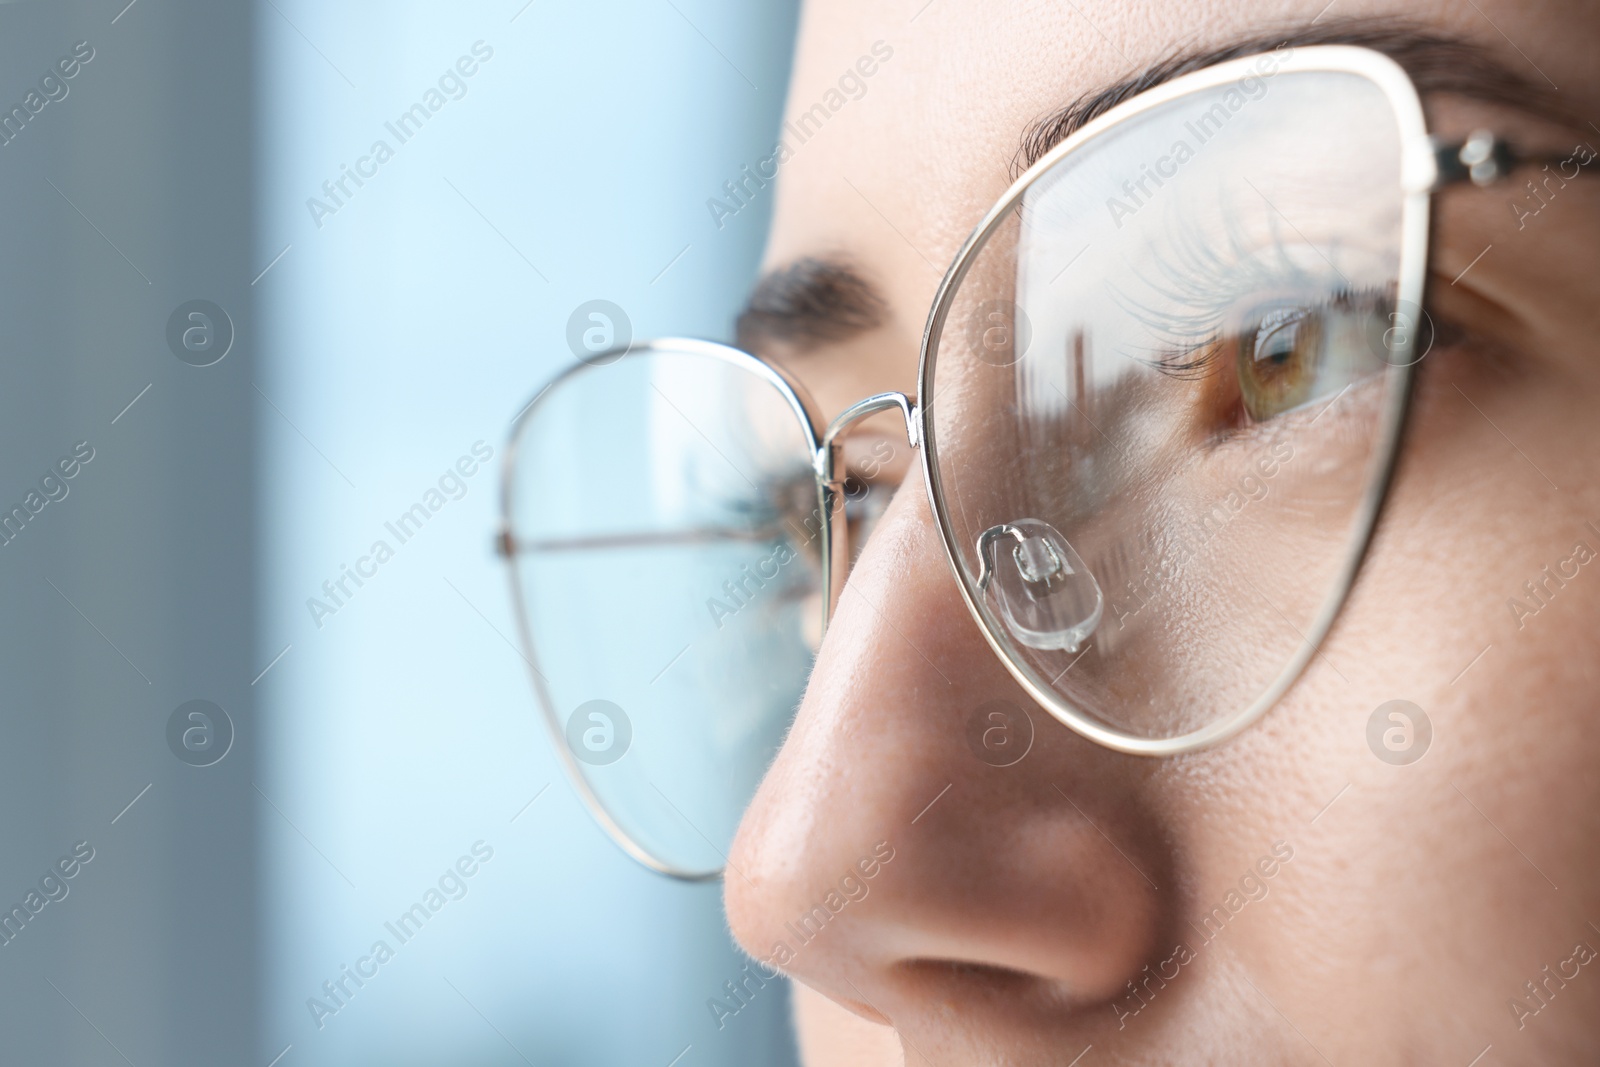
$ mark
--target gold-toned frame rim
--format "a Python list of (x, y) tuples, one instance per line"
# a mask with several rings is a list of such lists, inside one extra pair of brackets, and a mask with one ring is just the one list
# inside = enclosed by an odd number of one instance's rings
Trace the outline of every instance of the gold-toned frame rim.
[[(1344, 605), (1366, 553), (1392, 477), (1414, 378), (1410, 330), (1395, 349), (1398, 359), (1391, 363), (1370, 478), (1352, 525), (1354, 535), (1332, 591), (1324, 601), (1294, 657), (1259, 697), (1232, 715), (1201, 728), (1169, 738), (1154, 738), (1122, 731), (1066, 701), (1016, 657), (992, 631), (963, 572), (937, 466), (937, 439), (932, 420), (932, 385), (937, 346), (956, 291), (978, 253), (1031, 186), (1053, 166), (1128, 119), (1194, 93), (1222, 86), (1257, 72), (1261, 53), (1210, 66), (1149, 90), (1097, 117), (1056, 146), (1018, 178), (967, 238), (941, 282), (923, 333), (919, 356), (917, 412), (925, 488), (950, 568), (964, 601), (988, 644), (1027, 693), (1057, 720), (1084, 737), (1122, 753), (1160, 757), (1200, 750), (1237, 735), (1277, 703), (1304, 671)], [(1421, 307), (1425, 282), (1429, 240), (1430, 192), (1438, 178), (1437, 165), (1417, 91), (1404, 69), (1384, 54), (1356, 46), (1328, 45), (1283, 50), (1274, 76), (1311, 72), (1345, 73), (1365, 77), (1385, 94), (1397, 122), (1401, 154), (1401, 223), (1397, 299), (1399, 306)]]
[[(561, 386), (580, 374), (599, 371), (628, 358), (669, 354), (699, 356), (724, 361), (754, 374), (780, 392), (798, 419), (815, 467), (822, 437), (814, 406), (801, 385), (781, 370), (741, 350), (712, 342), (682, 338), (665, 338), (628, 345), (598, 353), (561, 371), (540, 387), (512, 421), (501, 469), (501, 546), (513, 547), (517, 541), (513, 520), (517, 500), (514, 482), (521, 434), (539, 408)], [(721, 878), (724, 868), (693, 870), (679, 868), (654, 855), (615, 820), (595, 792), (567, 744), (564, 727), (539, 664), (531, 631), (524, 583), (516, 550), (502, 552), (510, 571), (513, 606), (522, 651), (541, 712), (559, 761), (590, 815), (628, 856), (658, 873), (686, 882), (709, 882)], [(824, 588), (831, 579), (829, 572), (831, 523), (819, 522)]]

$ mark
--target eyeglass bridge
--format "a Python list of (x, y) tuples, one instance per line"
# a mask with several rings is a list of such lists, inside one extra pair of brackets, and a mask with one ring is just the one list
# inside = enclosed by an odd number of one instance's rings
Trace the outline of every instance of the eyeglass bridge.
[(833, 468), (837, 440), (854, 424), (860, 420), (891, 409), (900, 411), (904, 420), (908, 443), (913, 448), (920, 447), (917, 408), (905, 394), (897, 392), (884, 392), (867, 397), (851, 405), (834, 418), (824, 431), (814, 459), (817, 473), (824, 483), (834, 483)]

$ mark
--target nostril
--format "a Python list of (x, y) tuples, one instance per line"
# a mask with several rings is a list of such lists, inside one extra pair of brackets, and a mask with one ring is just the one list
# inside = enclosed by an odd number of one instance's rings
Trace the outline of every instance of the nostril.
[(1009, 990), (1020, 992), (1052, 980), (1018, 969), (970, 960), (952, 959), (915, 959), (901, 962), (900, 967), (910, 974), (926, 972), (935, 977), (942, 977), (959, 982), (981, 983), (1002, 992)]
[(899, 962), (895, 969), (908, 990), (915, 990), (928, 998), (1010, 1013), (1053, 1015), (1079, 1010), (1106, 999), (1104, 992), (1080, 989), (1064, 978), (1028, 970), (969, 959), (951, 958), (918, 958)]

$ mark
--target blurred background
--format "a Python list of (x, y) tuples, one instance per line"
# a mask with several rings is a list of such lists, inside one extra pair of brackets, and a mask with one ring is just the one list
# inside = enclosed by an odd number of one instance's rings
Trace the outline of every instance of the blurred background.
[[(490, 548), (507, 423), (541, 381), (573, 359), (564, 338), (573, 309), (596, 298), (619, 304), (639, 335), (724, 337), (755, 273), (771, 202), (761, 200), (718, 225), (705, 203), (776, 140), (797, 11), (793, 0), (750, 5), (727, 0), (457, 0), (429, 5), (262, 0), (41, 0), (0, 4), (0, 600), (5, 606), (0, 658), (0, 1019), (7, 1062), (34, 1064), (538, 1064), (792, 1064), (787, 994), (774, 983), (721, 1028), (706, 1005), (743, 966), (727, 935), (718, 886), (676, 884), (636, 866), (592, 824), (551, 753), (518, 653), (506, 579)], [(452, 470), (476, 470), (403, 545), (385, 531)], [(421, 929), (390, 927), (447, 874), (445, 903)], [(380, 539), (393, 556), (362, 565)]]

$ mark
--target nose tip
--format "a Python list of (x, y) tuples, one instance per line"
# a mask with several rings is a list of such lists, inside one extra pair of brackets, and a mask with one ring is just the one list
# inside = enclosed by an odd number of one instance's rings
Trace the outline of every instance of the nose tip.
[(962, 752), (949, 754), (953, 765), (964, 756), (973, 768), (945, 765), (946, 781), (925, 764), (898, 789), (874, 789), (862, 781), (828, 790), (781, 774), (773, 789), (811, 797), (810, 826), (777, 827), (796, 813), (770, 806), (740, 839), (726, 888), (731, 926), (748, 951), (871, 1020), (899, 1022), (936, 1004), (983, 1004), (999, 1015), (1035, 1015), (1031, 1023), (1057, 1025), (1063, 1015), (1117, 998), (1152, 954), (1161, 924), (1161, 894), (1132, 854), (1146, 853), (1110, 817), (1094, 818), (1065, 789), (1018, 776), (996, 790), (1000, 776), (1027, 766), (995, 769)]
[[(1010, 817), (953, 792), (944, 798), (950, 810), (907, 841), (868, 936), (885, 968), (910, 978), (923, 994), (1023, 992), (1060, 1006), (1088, 1006), (1116, 995), (1154, 946), (1158, 907), (1156, 889), (1063, 792), (1053, 789)], [(953, 835), (986, 839), (990, 844), (955, 853), (948, 844)]]

